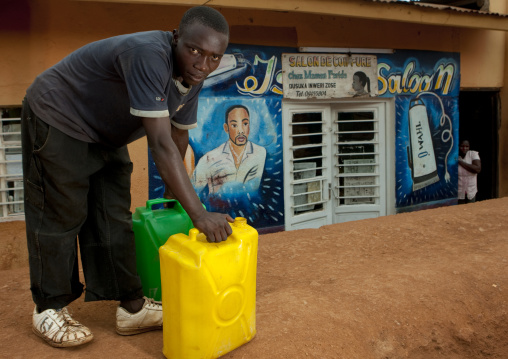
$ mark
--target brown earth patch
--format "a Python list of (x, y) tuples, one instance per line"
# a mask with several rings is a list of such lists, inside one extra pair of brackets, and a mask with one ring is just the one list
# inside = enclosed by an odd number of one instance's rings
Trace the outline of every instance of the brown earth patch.
[[(389, 359), (402, 358), (421, 359), (508, 358), (508, 277), (508, 197), (461, 206), (447, 207), (328, 226), (312, 230), (302, 230), (262, 235), (259, 240), (257, 287), (257, 335), (251, 342), (224, 356), (230, 358), (306, 358)], [(25, 255), (24, 222), (0, 223), (0, 299), (2, 306), (0, 321), (0, 357), (19, 358), (34, 356), (41, 358), (87, 358), (95, 356), (117, 358), (162, 358), (162, 332), (154, 332), (128, 337), (116, 336), (114, 319), (116, 303), (110, 302), (84, 303), (80, 298), (70, 306), (76, 319), (89, 326), (96, 338), (86, 346), (70, 349), (55, 349), (46, 345), (30, 332), (32, 304)]]

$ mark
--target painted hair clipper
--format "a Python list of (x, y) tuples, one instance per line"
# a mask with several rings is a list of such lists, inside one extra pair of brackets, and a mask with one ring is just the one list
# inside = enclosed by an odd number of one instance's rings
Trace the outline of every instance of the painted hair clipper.
[(417, 98), (410, 101), (409, 118), (409, 129), (410, 145), (407, 150), (408, 152), (408, 160), (412, 171), (413, 191), (420, 189), (439, 181), (439, 177), (437, 171), (436, 161), (430, 128), (429, 119), (427, 113), (427, 108), (421, 99)]

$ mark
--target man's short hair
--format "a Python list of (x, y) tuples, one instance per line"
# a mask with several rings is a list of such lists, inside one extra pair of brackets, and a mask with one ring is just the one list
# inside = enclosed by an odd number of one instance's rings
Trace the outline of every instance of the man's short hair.
[(179, 27), (179, 32), (184, 33), (187, 28), (191, 25), (195, 23), (199, 23), (205, 26), (209, 27), (218, 32), (227, 35), (229, 39), (229, 26), (226, 19), (224, 17), (220, 12), (210, 7), (206, 6), (197, 6), (191, 8), (185, 12), (180, 22)]
[(246, 106), (242, 105), (232, 105), (226, 110), (225, 115), (225, 123), (227, 126), (228, 122), (229, 113), (235, 109), (240, 108), (244, 109), (247, 113), (250, 119), (250, 114), (248, 109)]

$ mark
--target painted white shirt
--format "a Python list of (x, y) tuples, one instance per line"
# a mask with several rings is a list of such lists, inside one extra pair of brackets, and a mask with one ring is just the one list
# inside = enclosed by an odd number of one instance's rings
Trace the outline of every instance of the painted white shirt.
[(192, 183), (197, 193), (200, 193), (207, 185), (209, 190), (209, 194), (226, 193), (250, 192), (257, 191), (260, 185), (261, 179), (263, 173), (266, 156), (266, 149), (249, 141), (245, 144), (245, 149), (239, 167), (236, 168), (234, 158), (230, 146), (229, 140), (223, 144), (207, 153), (200, 158), (193, 173), (192, 179)]

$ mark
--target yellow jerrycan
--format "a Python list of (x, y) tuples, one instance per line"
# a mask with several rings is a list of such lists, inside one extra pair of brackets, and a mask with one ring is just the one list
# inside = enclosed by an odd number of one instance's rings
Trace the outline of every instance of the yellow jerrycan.
[(225, 242), (217, 243), (208, 243), (204, 234), (194, 228), (190, 229), (189, 236), (181, 233), (172, 235), (164, 245), (159, 248), (162, 292), (163, 318), (163, 353), (167, 359), (217, 358), (250, 341), (256, 334), (255, 320), (256, 300), (256, 281), (258, 234), (254, 228), (248, 225), (245, 218), (237, 217), (231, 225), (232, 233)]

